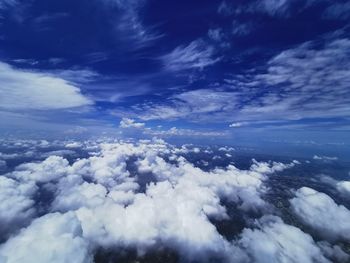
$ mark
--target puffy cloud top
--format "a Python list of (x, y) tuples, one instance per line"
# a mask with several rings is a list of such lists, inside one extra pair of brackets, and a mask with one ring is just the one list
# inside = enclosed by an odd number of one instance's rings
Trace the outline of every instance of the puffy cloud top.
[(348, 219), (350, 216), (350, 211), (342, 205), (339, 205), (334, 202), (332, 198), (325, 194), (307, 187), (303, 187), (296, 191), (296, 197), (290, 200), (292, 208), (297, 216), (306, 224), (317, 231), (319, 235), (327, 238), (332, 241), (335, 240), (350, 240), (350, 222)]

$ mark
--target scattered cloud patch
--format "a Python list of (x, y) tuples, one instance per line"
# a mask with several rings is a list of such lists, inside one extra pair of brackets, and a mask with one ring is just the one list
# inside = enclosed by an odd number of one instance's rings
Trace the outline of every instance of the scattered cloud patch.
[(344, 2), (336, 2), (329, 6), (324, 12), (323, 16), (328, 19), (337, 20), (346, 20), (350, 18), (350, 3), (346, 1)]
[(202, 40), (196, 40), (185, 46), (179, 46), (169, 53), (161, 57), (161, 59), (165, 65), (166, 69), (173, 71), (179, 71), (189, 69), (196, 69), (203, 70), (204, 68), (214, 64), (218, 62), (221, 58), (215, 58), (214, 48), (207, 44)]
[(334, 202), (332, 198), (325, 194), (307, 187), (302, 187), (295, 192), (296, 197), (290, 200), (291, 205), (294, 212), (305, 224), (317, 231), (319, 235), (328, 239), (331, 241), (338, 240), (344, 240), (349, 241), (350, 231), (350, 223), (347, 219), (350, 215), (350, 211), (342, 205), (339, 205)]
[(0, 258), (6, 262), (21, 262), (25, 261), (29, 263), (43, 263), (47, 262), (60, 263), (73, 261), (79, 263), (92, 263), (93, 261), (92, 256), (90, 252), (88, 243), (81, 237), (82, 233), (80, 223), (75, 214), (71, 212), (64, 214), (54, 213), (46, 215), (33, 221), (31, 225), (23, 230), (16, 236), (11, 238), (4, 244), (0, 246)]
[(343, 195), (349, 198), (350, 198), (350, 181), (340, 181), (336, 183), (336, 187), (339, 192)]
[(338, 160), (338, 157), (324, 156), (314, 155), (313, 158), (315, 160), (320, 160), (329, 161), (333, 161)]
[(256, 222), (257, 228), (253, 229), (244, 229), (238, 242), (241, 247), (245, 248), (249, 256), (251, 262), (321, 262), (330, 262), (322, 254), (320, 249), (310, 235), (306, 234), (298, 228), (284, 223), (279, 217), (273, 216), (265, 216)]
[(247, 123), (241, 122), (234, 122), (236, 123), (232, 123), (228, 126), (231, 128), (238, 128), (243, 126)]
[(139, 129), (140, 128), (144, 128), (145, 124), (145, 123), (136, 122), (135, 120), (128, 118), (122, 118), (122, 120), (120, 122), (120, 127), (123, 128), (135, 128)]

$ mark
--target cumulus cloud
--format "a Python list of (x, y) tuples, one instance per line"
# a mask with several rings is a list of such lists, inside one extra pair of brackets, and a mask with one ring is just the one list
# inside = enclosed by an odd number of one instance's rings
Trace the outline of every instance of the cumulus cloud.
[(251, 166), (251, 170), (261, 173), (267, 174), (271, 174), (277, 172), (283, 171), (283, 170), (291, 168), (298, 164), (300, 164), (300, 162), (296, 160), (293, 160), (290, 164), (286, 164), (278, 162), (257, 162), (254, 158), (253, 161), (253, 165)]
[(61, 109), (83, 106), (92, 104), (92, 101), (81, 93), (79, 88), (63, 79), (43, 72), (27, 71), (15, 68), (5, 63), (0, 62), (0, 84), (2, 88), (0, 90), (0, 107), (7, 110), (20, 110), (29, 109), (38, 110)]
[[(34, 251), (34, 255), (28, 259), (34, 262), (64, 262), (68, 260), (76, 262), (91, 262), (93, 253), (97, 249), (104, 248), (135, 249), (140, 256), (152, 249), (163, 247), (173, 250), (185, 261), (206, 260), (245, 262), (254, 254), (255, 245), (249, 243), (249, 229), (244, 230), (246, 238), (237, 243), (230, 243), (217, 229), (211, 220), (229, 220), (226, 208), (223, 204), (224, 200), (236, 206), (242, 212), (258, 212), (273, 211), (263, 197), (267, 189), (265, 185), (268, 175), (294, 166), (297, 162), (286, 164), (274, 162), (258, 162), (254, 160), (249, 170), (241, 170), (232, 165), (222, 168), (214, 168), (208, 171), (204, 171), (180, 156), (189, 152), (202, 152), (199, 148), (187, 146), (179, 148), (168, 144), (161, 140), (155, 139), (136, 142), (114, 141), (107, 143), (83, 143), (84, 147), (92, 148), (96, 151), (94, 156), (76, 160), (70, 163), (62, 157), (51, 156), (40, 162), (19, 165), (14, 171), (5, 175), (5, 190), (2, 204), (10, 202), (15, 215), (22, 214), (30, 218), (34, 206), (32, 196), (43, 192), (52, 194), (52, 200), (47, 200), (48, 206), (44, 216), (36, 219), (28, 226), (12, 237), (0, 247), (0, 256), (10, 262), (18, 262)], [(286, 244), (291, 244), (295, 241), (291, 236), (287, 238)], [(223, 151), (233, 151), (226, 146)], [(309, 259), (305, 256), (297, 256), (301, 259)], [(316, 251), (311, 244), (306, 243), (309, 247)]]
[(123, 128), (143, 128), (145, 125), (145, 123), (137, 122), (135, 120), (128, 118), (122, 118), (122, 120), (120, 122), (120, 127)]
[(81, 237), (82, 233), (80, 223), (73, 212), (65, 214), (53, 213), (34, 220), (30, 226), (24, 229), (16, 236), (11, 238), (4, 244), (0, 246), (0, 261), (8, 263), (24, 262), (33, 263), (48, 263), (46, 262), (59, 263), (69, 262), (86, 263), (93, 262), (88, 243)]
[(5, 176), (0, 176), (0, 221), (1, 225), (0, 232), (0, 240), (4, 238), (8, 234), (15, 229), (24, 225), (31, 218), (35, 215), (34, 199), (34, 195), (37, 190), (36, 184), (32, 183), (21, 183), (9, 178), (3, 177)]
[(350, 216), (350, 211), (342, 205), (339, 205), (334, 202), (332, 198), (325, 194), (307, 187), (303, 187), (295, 192), (296, 197), (290, 200), (291, 206), (295, 214), (307, 225), (317, 231), (319, 235), (328, 239), (331, 241), (338, 240), (345, 240), (349, 241), (350, 233), (350, 223), (348, 219)]
[(57, 156), (50, 156), (42, 162), (38, 163), (27, 163), (19, 165), (14, 172), (12, 172), (9, 176), (18, 179), (16, 180), (28, 181), (32, 181), (37, 182), (44, 183), (57, 180), (62, 177), (66, 175), (66, 172), (69, 165), (69, 162), (65, 159), (61, 157)]
[(345, 196), (349, 198), (350, 198), (350, 181), (340, 181), (336, 183), (336, 187), (339, 192)]
[(238, 242), (239, 246), (243, 247), (250, 257), (250, 262), (259, 262), (263, 263), (274, 262), (331, 262), (323, 256), (321, 251), (314, 241), (311, 236), (305, 233), (298, 228), (284, 223), (281, 219), (275, 216), (265, 216), (256, 222), (257, 228), (253, 229), (244, 229)]

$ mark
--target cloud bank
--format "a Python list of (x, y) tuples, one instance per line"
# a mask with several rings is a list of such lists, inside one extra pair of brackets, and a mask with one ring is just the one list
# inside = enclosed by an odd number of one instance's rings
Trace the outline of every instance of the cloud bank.
[[(339, 257), (346, 258), (346, 254), (339, 248), (326, 243), (319, 244), (309, 235), (296, 227), (284, 223), (278, 216), (273, 216), (274, 208), (263, 198), (268, 190), (269, 176), (299, 164), (298, 160), (287, 164), (276, 162), (259, 162), (254, 159), (249, 169), (243, 170), (231, 165), (222, 168), (214, 167), (206, 171), (197, 167), (182, 156), (187, 153), (200, 154), (206, 150), (188, 146), (176, 147), (157, 139), (134, 142), (122, 141), (90, 141), (77, 144), (77, 147), (88, 149), (92, 154), (88, 157), (75, 160), (71, 162), (60, 156), (50, 156), (43, 161), (22, 164), (0, 177), (1, 223), (14, 224), (20, 217), (24, 223), (11, 232), (11, 237), (7, 236), (0, 246), (0, 259), (4, 262), (21, 262), (25, 259), (29, 262), (93, 262), (96, 251), (112, 249), (117, 252), (134, 249), (141, 258), (145, 253), (159, 249), (169, 249), (177, 254), (183, 262), (212, 260), (216, 262), (279, 262), (294, 259), (305, 262), (329, 262), (327, 258)], [(221, 233), (213, 222), (221, 222), (230, 220), (227, 204), (233, 206), (247, 217), (246, 225), (235, 239), (229, 239)], [(291, 203), (302, 212), (307, 200), (301, 189)], [(348, 211), (329, 200), (325, 203), (338, 215), (348, 216)], [(337, 237), (347, 229), (336, 231), (328, 229), (330, 234)], [(231, 148), (223, 147), (219, 150), (227, 153), (235, 150)], [(321, 218), (325, 217), (314, 212), (315, 216)]]

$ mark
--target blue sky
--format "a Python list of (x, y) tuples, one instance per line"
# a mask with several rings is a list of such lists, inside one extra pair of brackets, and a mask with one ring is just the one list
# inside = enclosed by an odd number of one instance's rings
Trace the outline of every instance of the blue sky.
[(28, 131), (47, 133), (56, 132), (61, 133), (108, 132), (116, 134), (203, 138), (230, 140), (257, 140), (257, 136), (263, 140), (342, 142), (346, 141), (350, 130), (350, 5), (349, 1), (313, 0), (206, 1), (116, 0), (68, 0), (56, 1), (36, 0), (0, 0), (0, 115), (1, 131), (9, 133)]

